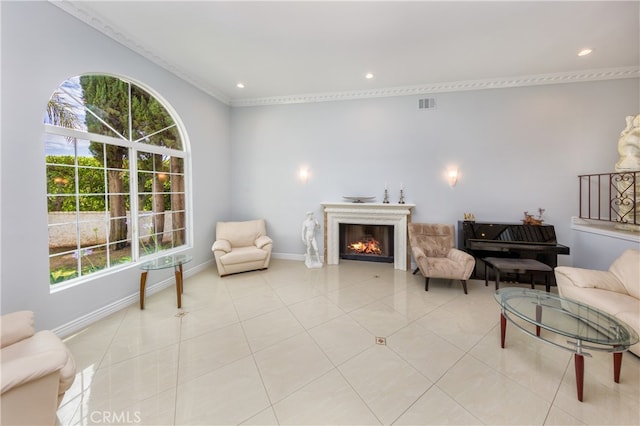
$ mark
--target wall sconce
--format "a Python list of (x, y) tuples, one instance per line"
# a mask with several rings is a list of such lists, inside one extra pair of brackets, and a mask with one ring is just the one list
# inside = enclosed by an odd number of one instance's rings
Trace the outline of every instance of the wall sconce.
[(309, 172), (308, 168), (304, 167), (302, 167), (299, 169), (298, 176), (299, 178), (302, 183), (307, 183), (309, 176)]
[(450, 169), (449, 168), (447, 175), (449, 186), (452, 187), (456, 186), (458, 178), (458, 170), (454, 168)]

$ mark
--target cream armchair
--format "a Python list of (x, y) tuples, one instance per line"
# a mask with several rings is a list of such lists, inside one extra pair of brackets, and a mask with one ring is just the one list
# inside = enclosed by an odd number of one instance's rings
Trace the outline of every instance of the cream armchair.
[(437, 224), (409, 223), (408, 232), (411, 249), (417, 266), (412, 274), (416, 274), (419, 270), (425, 278), (425, 291), (428, 291), (430, 278), (457, 279), (461, 281), (465, 295), (467, 292), (467, 285), (466, 281), (470, 276), (475, 266), (475, 258), (469, 254), (455, 248), (454, 241), (454, 226), (449, 224)]
[(218, 222), (216, 226), (216, 240), (212, 247), (219, 275), (223, 276), (236, 273), (268, 268), (272, 249), (272, 240), (266, 234), (266, 222), (262, 219), (239, 222)]
[[(624, 322), (634, 329), (640, 335), (640, 250), (628, 249), (621, 254), (610, 266), (607, 271), (564, 266), (556, 267), (554, 271), (559, 295), (563, 297), (576, 300), (606, 312)], [(640, 342), (628, 349), (640, 357)]]
[(56, 421), (56, 411), (65, 393), (73, 383), (76, 369), (73, 356), (63, 342), (53, 332), (46, 330), (35, 333), (34, 324), (34, 313), (30, 311), (21, 311), (3, 315), (0, 320), (1, 336), (0, 358), (1, 362), (1, 381), (2, 387), (0, 401), (0, 424), (5, 425), (54, 425)]

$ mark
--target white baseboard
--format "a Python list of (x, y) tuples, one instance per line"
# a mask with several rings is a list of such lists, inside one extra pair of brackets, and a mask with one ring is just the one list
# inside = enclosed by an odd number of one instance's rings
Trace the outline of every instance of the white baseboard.
[[(66, 338), (100, 320), (133, 304), (139, 303), (139, 292), (136, 292), (124, 298), (109, 304), (52, 330), (57, 335), (61, 338)], [(175, 279), (173, 276), (147, 287), (145, 294), (148, 296), (156, 293), (168, 287), (175, 285)], [(182, 271), (185, 278), (192, 276), (210, 267), (214, 261), (211, 260)]]
[(272, 258), (277, 259), (289, 260), (304, 261), (305, 259), (305, 255), (303, 254), (299, 254), (279, 253), (272, 253)]

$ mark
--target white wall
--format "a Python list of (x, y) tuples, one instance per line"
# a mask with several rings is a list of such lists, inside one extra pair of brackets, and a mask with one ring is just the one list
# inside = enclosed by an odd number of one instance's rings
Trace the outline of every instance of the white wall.
[[(478, 221), (520, 221), (524, 211), (535, 213), (539, 207), (546, 208), (545, 221), (555, 226), (559, 242), (571, 246), (570, 218), (578, 214), (578, 174), (613, 171), (619, 134), (625, 125), (625, 116), (640, 112), (638, 79), (620, 80), (435, 94), (437, 107), (433, 110), (417, 110), (418, 96), (307, 104), (238, 108), (233, 110), (231, 122), (232, 148), (232, 213), (238, 217), (260, 216), (266, 218), (276, 254), (304, 253), (299, 234), (306, 211), (311, 210), (322, 218), (320, 202), (341, 200), (342, 195), (376, 195), (381, 202), (385, 181), (389, 184), (392, 203), (398, 201), (400, 181), (405, 185), (407, 202), (417, 204), (412, 221), (457, 223), (466, 211), (474, 213)], [(458, 186), (450, 189), (444, 176), (448, 165), (458, 165), (460, 172)], [(307, 184), (301, 183), (295, 176), (300, 165), (308, 165), (311, 175)], [(560, 264), (571, 264), (570, 256), (559, 256)]]
[(572, 228), (574, 247), (574, 262), (572, 266), (589, 269), (608, 270), (612, 263), (616, 259), (627, 249), (640, 249), (640, 233), (636, 232), (627, 232), (619, 231), (607, 223), (597, 223), (593, 226), (584, 226), (586, 222), (574, 217)]
[[(2, 227), (1, 256), (1, 312), (28, 309), (36, 311), (38, 328), (55, 328), (138, 292), (140, 271), (135, 267), (50, 295), (49, 285), (46, 192), (42, 120), (46, 104), (55, 88), (67, 78), (84, 73), (95, 72), (124, 76), (143, 83), (161, 96), (174, 108), (186, 129), (192, 153), (193, 227), (193, 247), (189, 252), (195, 259), (186, 269), (194, 268), (212, 260), (211, 247), (216, 219), (229, 216), (230, 209), (229, 182), (229, 108), (207, 95), (46, 2), (1, 2), (2, 69), (1, 222)], [(149, 273), (149, 286), (170, 276), (172, 271)]]
[[(135, 267), (55, 294), (49, 294), (45, 171), (43, 166), (42, 119), (45, 105), (54, 89), (68, 77), (89, 72), (112, 73), (143, 82), (171, 104), (185, 125), (193, 154), (192, 173), (194, 237), (190, 270), (210, 261), (215, 221), (264, 217), (275, 242), (274, 253), (284, 255), (304, 254), (300, 230), (306, 211), (311, 210), (321, 217), (320, 201), (339, 201), (342, 195), (376, 195), (380, 201), (385, 181), (390, 185), (392, 202), (397, 200), (400, 182), (404, 182), (408, 201), (417, 204), (413, 221), (458, 221), (464, 212), (474, 212), (478, 220), (519, 221), (524, 211), (545, 207), (547, 222), (556, 225), (559, 241), (571, 246), (570, 217), (577, 214), (577, 177), (579, 173), (610, 172), (615, 162), (617, 136), (624, 126), (624, 116), (639, 112), (639, 79), (437, 94), (437, 110), (417, 111), (418, 97), (406, 97), (231, 109), (46, 2), (0, 2), (2, 27), (1, 136), (1, 312), (35, 309), (39, 328), (56, 328), (138, 292), (139, 270)], [(461, 174), (457, 188), (448, 188), (443, 175), (449, 163), (459, 166)], [(306, 185), (297, 180), (297, 169), (307, 164), (311, 174)], [(170, 276), (170, 272), (149, 274), (150, 285)]]

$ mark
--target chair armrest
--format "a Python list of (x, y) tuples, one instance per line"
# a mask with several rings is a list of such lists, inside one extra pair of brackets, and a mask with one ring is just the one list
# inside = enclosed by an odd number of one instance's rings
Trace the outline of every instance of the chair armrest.
[(475, 258), (468, 253), (458, 249), (453, 248), (446, 254), (449, 259), (458, 263), (475, 263)]
[(426, 257), (426, 254), (423, 248), (419, 246), (415, 246), (411, 245), (411, 251), (416, 262), (418, 262), (418, 260)]
[(2, 363), (1, 390), (2, 394), (12, 389), (43, 377), (53, 373), (59, 372), (67, 364), (68, 356), (68, 352), (64, 346), (48, 348), (37, 347), (37, 344), (33, 345), (27, 344), (25, 348), (21, 348), (11, 351), (12, 347), (2, 350)]
[(462, 275), (465, 280), (469, 278), (473, 272), (476, 262), (474, 257), (468, 253), (464, 251), (454, 248), (453, 248), (448, 252), (447, 256), (449, 259), (463, 266), (464, 270)]
[(227, 240), (216, 240), (212, 246), (212, 250), (213, 252), (218, 251), (222, 251), (228, 254), (231, 250), (231, 245), (229, 241)]
[(31, 311), (19, 311), (0, 316), (0, 349), (8, 346), (34, 335), (35, 331), (34, 325), (35, 321), (35, 314)]
[(258, 248), (262, 249), (263, 248), (267, 245), (272, 244), (272, 240), (270, 237), (266, 236), (263, 235), (263, 236), (258, 237), (255, 242), (255, 244)]

